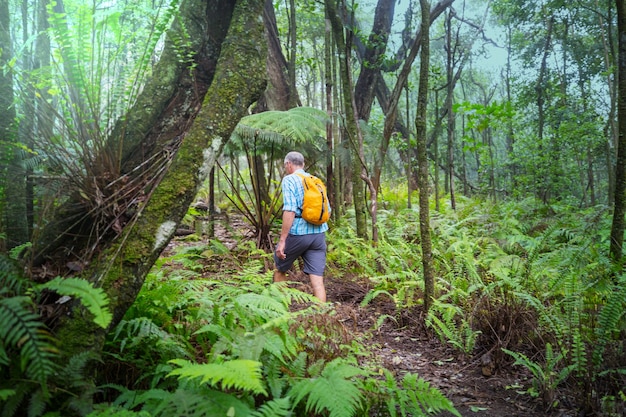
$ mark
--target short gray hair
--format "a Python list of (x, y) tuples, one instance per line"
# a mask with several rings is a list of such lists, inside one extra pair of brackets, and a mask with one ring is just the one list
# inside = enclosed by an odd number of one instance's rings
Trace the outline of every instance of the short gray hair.
[(289, 162), (296, 166), (304, 166), (304, 157), (300, 152), (294, 151), (290, 151), (285, 157), (284, 161), (285, 163)]

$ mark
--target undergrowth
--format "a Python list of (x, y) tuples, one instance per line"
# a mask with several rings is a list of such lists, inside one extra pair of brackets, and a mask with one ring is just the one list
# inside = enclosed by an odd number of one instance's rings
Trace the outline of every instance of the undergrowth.
[[(582, 211), (563, 206), (541, 206), (533, 200), (495, 205), (467, 199), (459, 199), (456, 211), (442, 205), (440, 212), (431, 211), (432, 240), (436, 275), (436, 298), (425, 322), (440, 339), (468, 357), (479, 357), (488, 353), (498, 370), (513, 365), (526, 367), (535, 378), (527, 390), (528, 394), (542, 399), (546, 410), (555, 407), (567, 392), (572, 393), (578, 407), (588, 412), (599, 411), (605, 415), (621, 415), (626, 409), (626, 360), (624, 338), (626, 331), (626, 278), (614, 269), (607, 255), (610, 216), (606, 207), (595, 207)], [(351, 245), (336, 236), (346, 236), (345, 230), (334, 234), (333, 247), (337, 252), (331, 255), (341, 270), (368, 277), (376, 284), (364, 301), (364, 305), (382, 294), (393, 298), (399, 311), (423, 303), (419, 237), (415, 235), (416, 213), (406, 210), (398, 215), (381, 218), (386, 225), (379, 230), (388, 231), (374, 252), (362, 241)]]
[(390, 372), (369, 365), (367, 349), (348, 332), (336, 316), (332, 305), (318, 303), (315, 298), (284, 283), (272, 284), (271, 272), (264, 267), (268, 255), (249, 245), (239, 245), (231, 266), (227, 274), (215, 274), (206, 264), (214, 252), (203, 244), (182, 246), (177, 252), (161, 259), (153, 269), (132, 308), (110, 336), (106, 348), (107, 357), (102, 365), (99, 395), (93, 416), (126, 415), (166, 416), (177, 415), (200, 416), (279, 416), (320, 415), (336, 417), (364, 416), (372, 410), (387, 410), (385, 416), (417, 416), (445, 410), (459, 416), (451, 402), (433, 386), (415, 375), (408, 374), (402, 381), (395, 382)]
[[(284, 283), (271, 284), (271, 257), (252, 242), (240, 241), (231, 250), (217, 240), (201, 243), (189, 239), (156, 263), (131, 309), (108, 337), (95, 388), (82, 373), (89, 358), (75, 357), (62, 369), (55, 368), (55, 344), (35, 313), (38, 291), (54, 291), (74, 296), (95, 293), (73, 281), (54, 281), (45, 289), (23, 280), (10, 264), (0, 264), (2, 284), (0, 313), (14, 324), (0, 326), (0, 366), (11, 375), (0, 388), (0, 400), (12, 407), (4, 410), (6, 415), (17, 415), (17, 404), (29, 400), (29, 415), (40, 416), (54, 404), (77, 415), (110, 416), (232, 415), (237, 416), (418, 416), (445, 410), (459, 415), (443, 394), (413, 373), (400, 377), (379, 366), (360, 340), (356, 340), (337, 317), (332, 304), (320, 304), (311, 296)], [(456, 211), (442, 204), (439, 212), (432, 210), (431, 223), (436, 279), (436, 298), (424, 321), (433, 334), (468, 358), (491, 357), (497, 373), (513, 366), (525, 367), (533, 380), (522, 390), (541, 401), (546, 410), (557, 408), (567, 395), (582, 410), (608, 416), (623, 415), (626, 402), (626, 276), (615, 270), (606, 254), (610, 228), (608, 212), (602, 206), (584, 211), (559, 206), (541, 207), (533, 201), (493, 204), (459, 198)], [(369, 281), (373, 287), (360, 303), (365, 306), (381, 296), (394, 301), (398, 317), (381, 316), (375, 325), (378, 330), (385, 319), (401, 322), (400, 314), (423, 307), (423, 286), (416, 210), (379, 211), (380, 240), (376, 246), (357, 238), (348, 221), (328, 233), (328, 276)], [(106, 299), (90, 307), (97, 319), (107, 322)], [(16, 322), (21, 336), (29, 334), (30, 339), (17, 339), (11, 330)], [(55, 403), (61, 392), (66, 399)]]

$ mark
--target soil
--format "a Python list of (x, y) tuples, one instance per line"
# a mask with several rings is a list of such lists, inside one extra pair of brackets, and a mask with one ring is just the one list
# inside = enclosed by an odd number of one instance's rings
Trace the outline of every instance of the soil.
[[(408, 372), (416, 374), (446, 395), (463, 417), (476, 416), (537, 417), (541, 416), (574, 417), (579, 415), (574, 406), (575, 400), (565, 392), (556, 393), (554, 399), (559, 406), (547, 410), (541, 399), (531, 397), (526, 391), (531, 385), (531, 375), (523, 368), (493, 363), (488, 355), (482, 354), (465, 356), (439, 340), (435, 334), (423, 325), (423, 311), (419, 308), (398, 311), (391, 300), (383, 296), (377, 297), (364, 307), (361, 302), (372, 286), (366, 278), (325, 276), (328, 302), (332, 303), (338, 320), (353, 338), (357, 338), (368, 347), (376, 361), (400, 378)], [(245, 238), (250, 236), (243, 225), (233, 225), (233, 219), (229, 219), (228, 231), (217, 224), (215, 233), (220, 241), (230, 248), (236, 243), (230, 234), (238, 228)], [(311, 294), (307, 276), (299, 272), (294, 279), (294, 285)], [(168, 251), (183, 243), (172, 240)], [(377, 323), (384, 314), (388, 317), (381, 324)], [(476, 352), (481, 352), (481, 348), (477, 345)], [(438, 414), (446, 417), (451, 414)]]

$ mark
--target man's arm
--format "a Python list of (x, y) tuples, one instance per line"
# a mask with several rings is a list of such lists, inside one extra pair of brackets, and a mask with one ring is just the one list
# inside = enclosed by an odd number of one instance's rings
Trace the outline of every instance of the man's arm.
[(279, 259), (284, 259), (286, 256), (284, 251), (285, 247), (286, 239), (288, 235), (292, 225), (295, 218), (295, 212), (284, 210), (282, 217), (282, 224), (280, 238), (276, 248), (276, 254)]

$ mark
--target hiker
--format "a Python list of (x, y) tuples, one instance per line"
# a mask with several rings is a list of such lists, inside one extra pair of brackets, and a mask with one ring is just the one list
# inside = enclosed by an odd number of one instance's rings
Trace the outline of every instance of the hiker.
[(313, 289), (313, 294), (322, 302), (326, 302), (326, 292), (323, 280), (323, 276), (326, 264), (326, 248), (325, 233), (328, 229), (328, 223), (317, 225), (308, 222), (302, 218), (302, 208), (304, 200), (304, 189), (303, 180), (299, 175), (309, 175), (304, 170), (304, 158), (301, 153), (293, 151), (285, 155), (284, 164), (286, 175), (282, 181), (283, 206), (282, 223), (280, 237), (274, 253), (275, 269), (273, 277), (274, 282), (287, 281), (287, 273), (297, 258), (301, 256), (304, 262), (303, 272), (308, 275)]

